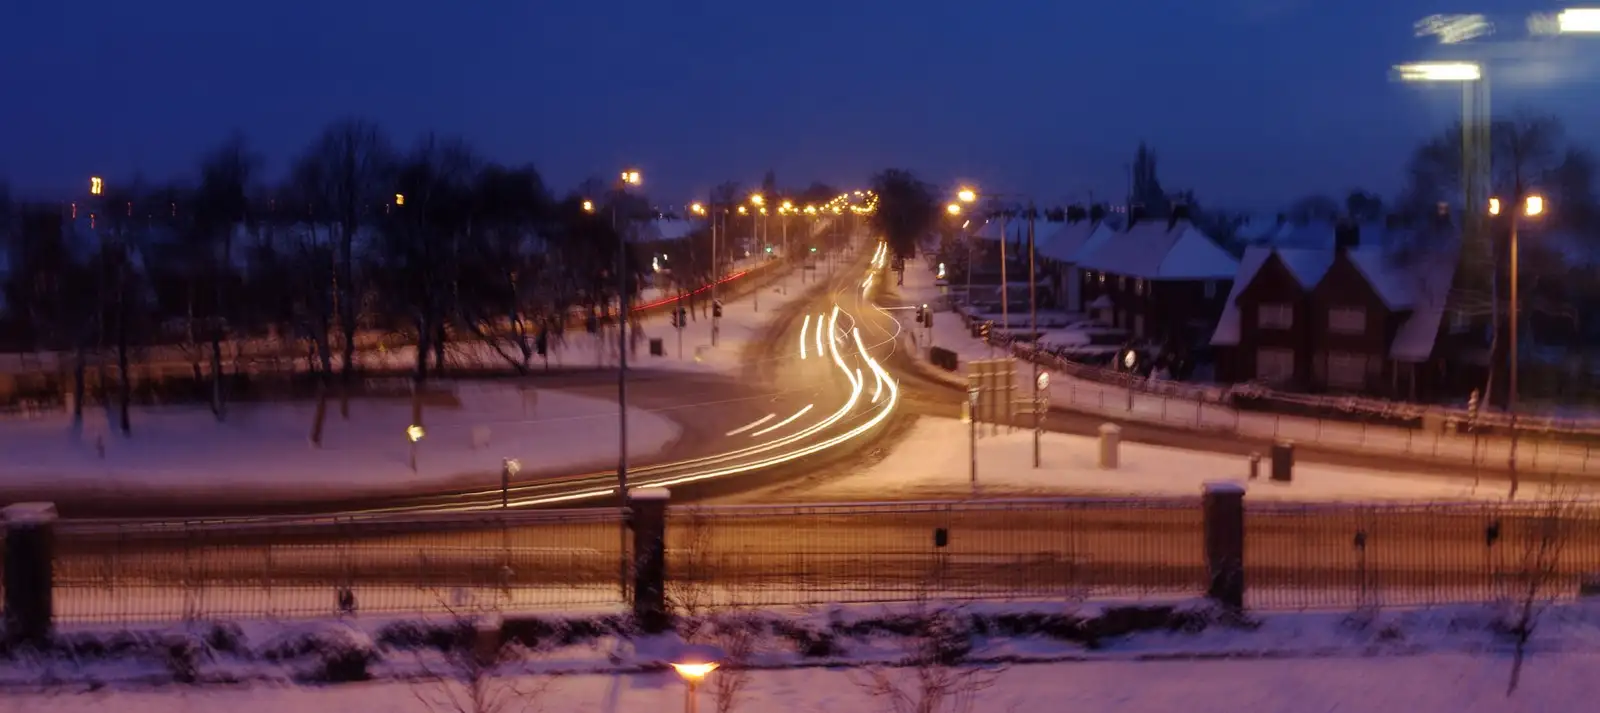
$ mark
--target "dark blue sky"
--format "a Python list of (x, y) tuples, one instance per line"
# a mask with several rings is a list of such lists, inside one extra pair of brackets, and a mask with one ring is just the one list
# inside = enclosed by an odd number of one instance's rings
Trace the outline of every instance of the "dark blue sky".
[[(92, 174), (166, 176), (189, 174), (198, 155), (236, 129), (246, 134), (276, 174), (327, 120), (353, 114), (377, 119), (402, 145), (427, 128), (465, 137), (488, 156), (508, 162), (532, 161), (557, 187), (638, 164), (657, 201), (682, 201), (726, 178), (756, 180), (770, 167), (785, 185), (819, 179), (850, 187), (885, 165), (904, 166), (941, 183), (965, 176), (992, 190), (1031, 191), (1046, 199), (1122, 196), (1125, 164), (1141, 138), (1158, 150), (1164, 185), (1196, 190), (1202, 201), (1261, 209), (1312, 191), (1340, 191), (1357, 184), (1389, 193), (1398, 186), (1405, 154), (1420, 136), (1441, 129), (1459, 110), (1457, 93), (1391, 84), (1387, 67), (1434, 51), (1409, 28), (1421, 15), (1464, 9), (1439, 0), (994, 0), (816, 1), (794, 5), (705, 0), (464, 0), (274, 0), (266, 3), (188, 0), (6, 0), (0, 30), (0, 176), (27, 193), (75, 191)], [(1600, 122), (1599, 83), (1568, 78), (1560, 82), (1496, 81), (1496, 108), (1560, 112), (1577, 133)], [(1480, 0), (1474, 10), (1501, 14), (1503, 34), (1521, 35), (1521, 18), (1548, 5), (1502, 0)]]

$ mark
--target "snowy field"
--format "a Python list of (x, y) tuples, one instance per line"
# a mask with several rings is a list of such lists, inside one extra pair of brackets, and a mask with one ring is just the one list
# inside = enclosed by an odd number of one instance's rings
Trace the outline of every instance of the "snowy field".
[[(1045, 432), (1041, 439), (1041, 468), (1033, 468), (1031, 430), (998, 428), (980, 424), (977, 443), (978, 479), (981, 495), (1022, 495), (1057, 494), (1198, 496), (1205, 482), (1235, 480), (1245, 483), (1250, 497), (1289, 500), (1371, 500), (1394, 499), (1459, 500), (1505, 500), (1507, 488), (1504, 482), (1445, 477), (1435, 474), (1376, 471), (1316, 464), (1296, 464), (1293, 482), (1286, 484), (1269, 481), (1269, 462), (1263, 458), (1258, 481), (1248, 481), (1249, 458), (1133, 443), (1121, 444), (1119, 468), (1109, 471), (1098, 468), (1098, 438)], [(970, 425), (953, 419), (919, 418), (905, 440), (895, 445), (890, 454), (877, 464), (804, 492), (808, 499), (883, 497), (890, 493), (899, 498), (937, 498), (970, 493)], [(1518, 497), (1537, 499), (1541, 494), (1537, 487), (1524, 487)]]
[[(337, 402), (330, 405), (321, 449), (308, 443), (314, 408), (310, 403), (233, 404), (226, 421), (218, 424), (204, 407), (143, 408), (132, 413), (133, 436), (125, 439), (111, 422), (111, 411), (87, 410), (84, 429), (76, 434), (66, 415), (0, 422), (0, 491), (71, 490), (104, 494), (293, 498), (306, 497), (352, 497), (399, 492), (422, 486), (459, 485), (498, 485), (502, 458), (518, 458), (525, 474), (540, 472), (568, 473), (611, 466), (617, 458), (617, 410), (614, 402), (548, 390), (527, 392), (507, 383), (455, 383), (458, 405), (425, 408), (424, 437), (418, 446), (415, 473), (409, 465), (409, 399), (353, 399), (349, 421), (340, 419)], [(631, 456), (645, 459), (675, 442), (681, 430), (668, 417), (634, 408), (628, 417)]]
[[(960, 664), (897, 666), (935, 639), (894, 634), (886, 626), (909, 614), (905, 608), (837, 607), (815, 612), (755, 613), (750, 637), (726, 633), (716, 617), (683, 637), (721, 652), (738, 651), (743, 665), (714, 671), (696, 694), (702, 710), (892, 713), (898, 710), (878, 682), (914, 699), (920, 697), (919, 678), (971, 696), (971, 709), (943, 705), (929, 710), (1001, 713), (1016, 711), (1252, 713), (1355, 711), (1366, 713), (1470, 713), (1586, 710), (1600, 690), (1592, 671), (1600, 662), (1594, 604), (1563, 605), (1543, 611), (1515, 692), (1510, 692), (1512, 644), (1495, 630), (1508, 611), (1497, 607), (1444, 607), (1432, 610), (1265, 614), (1236, 623), (1201, 605), (1179, 605), (1186, 629), (1169, 631), (1164, 620), (1087, 643), (1050, 627), (1105, 616), (1115, 604), (1088, 605), (973, 605), (952, 610), (944, 646), (963, 641)], [(74, 713), (172, 711), (397, 713), (542, 710), (607, 712), (684, 710), (686, 686), (662, 664), (682, 658), (685, 639), (615, 634), (603, 620), (588, 619), (586, 635), (553, 621), (569, 642), (554, 648), (511, 646), (509, 656), (471, 686), (471, 667), (429, 648), (424, 627), (332, 622), (297, 627), (252, 625), (228, 634), (204, 625), (146, 635), (124, 634), (130, 653), (108, 658), (104, 652), (32, 657), (0, 665), (0, 710)], [(366, 683), (313, 683), (305, 677), (345, 651), (369, 651)], [(509, 703), (499, 708), (471, 707), (468, 691)], [(741, 683), (727, 708), (719, 708), (720, 682)], [(176, 684), (175, 659), (197, 682)], [(812, 636), (827, 636), (829, 654), (820, 654)], [(981, 620), (990, 628), (980, 632), (961, 622)], [(1010, 634), (993, 628), (1009, 618)]]

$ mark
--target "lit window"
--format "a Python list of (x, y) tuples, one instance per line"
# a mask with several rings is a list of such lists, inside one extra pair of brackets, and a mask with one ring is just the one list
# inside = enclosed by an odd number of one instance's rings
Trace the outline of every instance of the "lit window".
[(1292, 305), (1285, 303), (1265, 303), (1258, 306), (1257, 311), (1257, 327), (1264, 329), (1288, 329), (1293, 326), (1294, 311)]

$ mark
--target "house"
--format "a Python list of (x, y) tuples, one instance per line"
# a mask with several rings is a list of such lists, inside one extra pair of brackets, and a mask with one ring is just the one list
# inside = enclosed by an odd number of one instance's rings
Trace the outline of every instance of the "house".
[(1471, 369), (1444, 357), (1443, 336), (1454, 332), (1445, 318), (1457, 261), (1457, 250), (1403, 251), (1380, 245), (1362, 246), (1360, 226), (1344, 224), (1334, 228), (1331, 248), (1260, 246), (1247, 249), (1210, 344), (1217, 350), (1216, 375), (1223, 382), (1256, 381), (1288, 390), (1379, 395), (1414, 400), (1448, 395), (1472, 378)]
[(1036, 254), (1042, 258), (1052, 293), (1060, 296), (1059, 307), (1071, 312), (1083, 312), (1085, 308), (1083, 297), (1083, 278), (1079, 264), (1116, 233), (1115, 228), (1106, 220), (1108, 212), (1104, 205), (1096, 205), (1088, 208), (1073, 206), (1066, 209), (1064, 222), (1056, 224), (1050, 234), (1040, 241), (1036, 234)]
[(1135, 337), (1185, 345), (1203, 342), (1213, 331), (1232, 280), (1238, 271), (1239, 262), (1190, 222), (1186, 209), (1179, 205), (1168, 219), (1148, 219), (1135, 208), (1129, 228), (1088, 241), (1095, 246), (1079, 258), (1081, 299), (1094, 317), (1129, 331)]

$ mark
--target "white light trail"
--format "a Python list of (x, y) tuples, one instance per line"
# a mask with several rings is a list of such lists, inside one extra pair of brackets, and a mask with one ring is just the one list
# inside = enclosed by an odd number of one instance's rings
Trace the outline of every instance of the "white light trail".
[(752, 433), (752, 437), (760, 436), (772, 431), (780, 429), (800, 418), (814, 407), (814, 404), (808, 404), (792, 415), (774, 425)]
[(805, 317), (800, 334), (799, 347), (801, 361), (807, 359), (807, 330), (810, 324), (811, 316), (809, 312)]
[(775, 413), (769, 413), (769, 414), (757, 420), (745, 425), (727, 432), (725, 436), (733, 436), (757, 427), (777, 417)]

